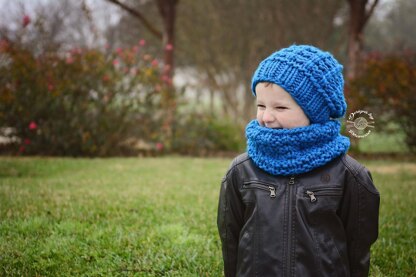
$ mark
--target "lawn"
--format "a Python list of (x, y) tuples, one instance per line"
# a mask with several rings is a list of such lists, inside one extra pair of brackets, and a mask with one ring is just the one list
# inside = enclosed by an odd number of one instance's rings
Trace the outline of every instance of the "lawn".
[(374, 132), (370, 134), (366, 137), (360, 139), (359, 143), (359, 147), (362, 152), (367, 153), (408, 153), (409, 151), (406, 145), (405, 140), (405, 134), (399, 130), (398, 132), (391, 134)]
[[(219, 239), (216, 227), (216, 213), (220, 180), (229, 164), (229, 159), (208, 159), (173, 157), (158, 158), (83, 159), (33, 158), (0, 158), (0, 276), (222, 276), (222, 264)], [(373, 178), (382, 196), (379, 239), (372, 249), (371, 276), (409, 276), (415, 273), (416, 241), (415, 227), (416, 213), (413, 206), (416, 198), (416, 164), (384, 161), (366, 161), (366, 165), (373, 171)]]

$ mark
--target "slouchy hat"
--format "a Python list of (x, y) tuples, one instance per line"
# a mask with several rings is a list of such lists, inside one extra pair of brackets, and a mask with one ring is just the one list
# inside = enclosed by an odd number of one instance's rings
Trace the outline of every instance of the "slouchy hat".
[(268, 82), (276, 84), (286, 90), (303, 110), (308, 117), (311, 123), (323, 123), (336, 118), (344, 116), (347, 107), (343, 92), (344, 82), (342, 72), (343, 66), (329, 53), (321, 50), (315, 47), (306, 45), (293, 45), (275, 52), (261, 62), (253, 75), (251, 87), (253, 94), (256, 95), (255, 88), (259, 82)]

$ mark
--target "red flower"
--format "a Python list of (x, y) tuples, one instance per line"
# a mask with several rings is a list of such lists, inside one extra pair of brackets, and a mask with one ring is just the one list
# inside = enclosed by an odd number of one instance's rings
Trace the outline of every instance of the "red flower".
[(20, 146), (19, 149), (19, 153), (20, 153), (24, 152), (25, 148), (24, 146)]
[(116, 66), (119, 64), (119, 60), (118, 59), (114, 59), (116, 60), (113, 60), (113, 65)]
[(165, 67), (163, 68), (164, 72), (166, 72), (170, 71), (171, 67), (171, 66), (167, 64), (163, 66)]
[(154, 59), (151, 63), (151, 64), (153, 67), (157, 67), (159, 63), (157, 59)]
[(135, 75), (136, 75), (138, 71), (136, 67), (132, 67), (130, 70), (130, 74), (134, 76)]
[(31, 20), (29, 16), (28, 15), (24, 15), (22, 25), (24, 29), (27, 25), (29, 25), (31, 21)]
[(34, 121), (31, 121), (29, 125), (29, 129), (32, 130), (38, 129), (37, 128), (38, 126), (37, 125)]
[(66, 59), (66, 63), (68, 64), (72, 64), (74, 60), (72, 56), (68, 56)]
[(123, 53), (123, 49), (119, 47), (119, 48), (116, 49), (116, 53), (119, 55), (121, 55)]
[(29, 139), (25, 139), (24, 142), (25, 145), (29, 145), (31, 142), (31, 140)]
[(172, 44), (167, 44), (165, 48), (165, 50), (170, 51), (172, 51), (174, 47), (173, 46)]
[(75, 48), (71, 49), (70, 53), (73, 55), (77, 55), (78, 53), (78, 55), (82, 53), (82, 49), (80, 48)]
[(162, 81), (166, 81), (169, 77), (166, 75), (162, 75), (161, 79)]
[(141, 46), (144, 46), (146, 43), (147, 42), (143, 39), (142, 38), (139, 42), (140, 47)]
[(52, 91), (54, 88), (53, 84), (49, 83), (47, 87), (48, 87), (48, 91)]
[(164, 82), (168, 85), (172, 85), (173, 81), (172, 83), (172, 78), (168, 77), (170, 76), (165, 75), (164, 74), (161, 78), (163, 82)]
[(0, 52), (6, 51), (7, 50), (9, 46), (9, 42), (7, 40), (3, 39), (1, 39), (0, 42)]
[(156, 142), (156, 150), (158, 151), (162, 151), (164, 149), (164, 145), (162, 143), (158, 142), (157, 144)]
[(102, 79), (105, 83), (106, 82), (110, 80), (110, 78), (107, 74), (103, 76)]

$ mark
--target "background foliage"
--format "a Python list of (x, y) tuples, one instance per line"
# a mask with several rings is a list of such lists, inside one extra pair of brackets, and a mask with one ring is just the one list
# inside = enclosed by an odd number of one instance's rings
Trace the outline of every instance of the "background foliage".
[[(276, 49), (295, 43), (313, 44), (330, 51), (348, 68), (346, 52), (349, 11), (347, 0), (316, 1), (298, 0), (272, 2), (240, 0), (226, 1), (179, 1), (177, 5), (174, 45), (168, 45), (175, 54), (175, 75), (173, 81), (165, 72), (166, 68), (161, 61), (166, 53), (165, 43), (151, 34), (137, 18), (106, 1), (64, 0), (58, 2), (50, 1), (34, 1), (32, 5), (4, 2), (0, 22), (0, 129), (0, 153), (87, 156), (174, 153), (201, 155), (216, 152), (244, 150), (244, 126), (255, 114), (254, 98), (251, 94), (249, 86), (251, 75), (259, 61)], [(386, 66), (378, 66), (378, 77), (365, 78), (368, 60), (361, 64), (361, 71), (365, 75), (348, 81), (348, 103), (361, 103), (358, 109), (369, 108), (377, 117), (376, 131), (395, 132), (399, 138), (404, 132), (411, 149), (413, 126), (407, 118), (413, 117), (414, 103), (412, 96), (413, 83), (400, 84), (408, 75), (399, 76)], [(365, 54), (379, 50), (383, 58), (387, 50), (395, 52), (396, 59), (406, 60), (416, 45), (412, 34), (414, 3), (408, 0), (380, 1), (366, 29)], [(127, 0), (122, 2), (145, 15), (156, 29), (163, 30), (164, 24), (155, 1), (139, 1)], [(380, 77), (396, 74), (388, 85)], [(13, 143), (6, 146), (2, 143), (4, 137)], [(408, 64), (407, 75), (414, 68), (413, 64)], [(165, 129), (170, 129), (173, 135), (166, 135)], [(166, 111), (171, 108), (176, 111), (171, 114)], [(387, 103), (395, 109), (386, 108)]]
[[(16, 138), (13, 144), (7, 146), (2, 150), (10, 153), (54, 155), (89, 156), (128, 155), (140, 153), (151, 154), (173, 151), (184, 154), (200, 155), (220, 151), (240, 151), (243, 147), (243, 135), (239, 126), (218, 117), (208, 117), (202, 113), (178, 113), (173, 124), (175, 135), (172, 143), (164, 140), (162, 125), (165, 114), (163, 95), (171, 92), (171, 80), (163, 74), (165, 67), (155, 58), (145, 52), (145, 41), (141, 40), (132, 47), (111, 51), (104, 49), (81, 49), (77, 48), (67, 52), (50, 52), (36, 56), (31, 52), (3, 39), (0, 51), (2, 62), (0, 69), (0, 126), (14, 126), (1, 129), (4, 136)], [(187, 105), (186, 101), (178, 97), (178, 101), (183, 105)]]
[(1, 52), (4, 62), (0, 69), (0, 126), (14, 126), (13, 135), (19, 138), (19, 142), (15, 145), (21, 153), (34, 154), (41, 153), (47, 155), (108, 155), (122, 153), (123, 141), (132, 136), (140, 137), (144, 140), (157, 141), (157, 126), (160, 119), (160, 100), (164, 87), (157, 60), (143, 53), (138, 45), (128, 49), (118, 49), (114, 52), (104, 53), (94, 49), (83, 50), (75, 49), (66, 53), (47, 53), (38, 56), (15, 45), (4, 42), (3, 48)]
[(416, 116), (416, 54), (411, 51), (406, 51), (392, 54), (369, 53), (367, 56), (363, 65), (363, 70), (360, 76), (350, 82), (351, 98), (355, 102), (354, 106), (364, 107), (369, 110), (374, 111), (379, 121), (378, 128), (388, 132), (392, 122), (397, 123), (400, 128), (404, 133), (407, 146), (414, 152), (416, 151), (416, 124), (415, 120)]

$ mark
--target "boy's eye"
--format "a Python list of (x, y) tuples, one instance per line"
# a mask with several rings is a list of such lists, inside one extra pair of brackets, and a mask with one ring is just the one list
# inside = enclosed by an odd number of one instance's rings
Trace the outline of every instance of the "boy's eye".
[(265, 106), (261, 104), (257, 104), (257, 107), (260, 109), (264, 109), (265, 107)]
[(287, 109), (287, 107), (283, 106), (278, 106), (274, 108), (279, 109), (281, 110), (282, 109)]

